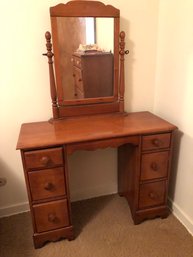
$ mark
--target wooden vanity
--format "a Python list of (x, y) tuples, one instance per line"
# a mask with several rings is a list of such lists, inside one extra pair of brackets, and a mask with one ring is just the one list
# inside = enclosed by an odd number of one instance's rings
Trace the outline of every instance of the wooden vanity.
[[(66, 4), (61, 4), (50, 8), (54, 53), (52, 53), (51, 34), (46, 33), (48, 63), (49, 63), (51, 97), (52, 101), (53, 119), (47, 121), (22, 124), (17, 146), (21, 153), (33, 225), (33, 236), (35, 248), (41, 247), (48, 241), (55, 241), (63, 238), (74, 239), (74, 235), (71, 211), (71, 202), (70, 198), (68, 157), (76, 151), (83, 150), (87, 151), (112, 147), (118, 149), (118, 165), (117, 169), (118, 179), (118, 194), (126, 198), (130, 207), (134, 223), (138, 224), (144, 220), (159, 217), (166, 218), (169, 213), (167, 202), (174, 131), (177, 127), (149, 112), (125, 113), (124, 108), (124, 55), (129, 51), (125, 51), (124, 32), (119, 33), (119, 10), (111, 6), (95, 1), (72, 1)], [(101, 97), (95, 96), (74, 100), (64, 98), (65, 88), (62, 84), (61, 61), (59, 53), (62, 51), (59, 36), (57, 23), (63, 24), (63, 31), (66, 26), (66, 17), (75, 18), (92, 16), (96, 18), (114, 18), (114, 31), (113, 72), (111, 79), (112, 93), (108, 96)], [(96, 84), (90, 81), (90, 89)], [(53, 68), (53, 54), (55, 66)]]
[(95, 150), (101, 148), (114, 147), (118, 148), (118, 186), (119, 194), (126, 197), (130, 206), (135, 225), (146, 219), (160, 216), (163, 218), (168, 216), (167, 195), (169, 182), (170, 166), (172, 150), (173, 132), (177, 127), (148, 112), (137, 112), (139, 113), (95, 115), (83, 117), (69, 118), (52, 122), (40, 122), (24, 124), (22, 125), (17, 147), (21, 151), (32, 217), (34, 230), (34, 243), (35, 247), (40, 247), (47, 241), (54, 241), (62, 237), (70, 239), (74, 238), (71, 216), (71, 209), (68, 174), (68, 156), (78, 150)]

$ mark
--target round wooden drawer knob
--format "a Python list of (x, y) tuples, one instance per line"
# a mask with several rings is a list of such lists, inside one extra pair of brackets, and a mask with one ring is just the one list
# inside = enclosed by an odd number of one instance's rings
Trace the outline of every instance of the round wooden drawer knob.
[(48, 213), (48, 221), (52, 223), (56, 223), (57, 221), (57, 217), (54, 213), (50, 213), (49, 215)]
[(45, 166), (48, 165), (48, 164), (50, 160), (48, 156), (43, 156), (40, 160), (41, 164)]
[(50, 182), (49, 182), (45, 184), (44, 189), (48, 191), (51, 191), (54, 187), (54, 185)]
[(151, 165), (151, 169), (154, 171), (158, 171), (159, 168), (157, 163), (156, 162), (152, 162)]
[(158, 139), (153, 139), (152, 142), (154, 146), (159, 147), (161, 143), (162, 142)]
[(155, 200), (159, 198), (158, 194), (154, 192), (151, 192), (147, 195), (153, 200)]

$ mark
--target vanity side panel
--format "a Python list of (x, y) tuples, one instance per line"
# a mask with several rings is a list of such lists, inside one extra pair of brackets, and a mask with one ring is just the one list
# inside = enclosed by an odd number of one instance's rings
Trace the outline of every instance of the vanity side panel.
[(124, 196), (127, 200), (129, 204), (131, 210), (132, 216), (134, 215), (136, 210), (137, 210), (138, 204), (138, 190), (139, 184), (140, 162), (140, 147), (129, 144), (121, 145), (118, 149), (118, 191), (120, 196)]
[(68, 163), (68, 159), (67, 148), (65, 144), (63, 147), (63, 151), (65, 163), (64, 165), (66, 180), (66, 189), (68, 201), (68, 205), (69, 219), (70, 223), (72, 226), (73, 229), (72, 217), (71, 204), (70, 193), (69, 178), (69, 172), (68, 167), (69, 167)]
[(28, 178), (27, 170), (25, 160), (24, 153), (26, 152), (23, 150), (20, 151), (21, 155), (22, 162), (24, 174), (26, 187), (27, 188), (27, 192), (29, 204), (31, 217), (32, 221), (33, 229), (34, 232), (37, 230), (36, 227), (35, 219), (33, 213), (32, 203), (32, 199), (30, 191), (31, 191), (30, 188), (30, 186)]

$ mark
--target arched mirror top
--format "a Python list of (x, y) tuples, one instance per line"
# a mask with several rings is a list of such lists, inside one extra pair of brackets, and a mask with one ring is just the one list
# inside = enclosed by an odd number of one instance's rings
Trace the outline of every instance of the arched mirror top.
[[(54, 114), (55, 117), (62, 117), (94, 113), (109, 112), (113, 112), (119, 110), (119, 43), (119, 23), (120, 11), (111, 5), (106, 5), (98, 1), (80, 1), (76, 0), (63, 4), (61, 3), (50, 8), (51, 27), (53, 45), (53, 61), (55, 70), (51, 71), (51, 91)], [(46, 34), (47, 44), (47, 50), (52, 54), (50, 39), (51, 35)], [(52, 58), (51, 57), (49, 62), (50, 70), (54, 69), (51, 67)]]
[(97, 1), (80, 1), (76, 0), (74, 1), (70, 1), (65, 4), (61, 3), (55, 6), (51, 7), (50, 8), (50, 16), (53, 17), (116, 17), (120, 17), (120, 11), (111, 5), (105, 5), (104, 3)]

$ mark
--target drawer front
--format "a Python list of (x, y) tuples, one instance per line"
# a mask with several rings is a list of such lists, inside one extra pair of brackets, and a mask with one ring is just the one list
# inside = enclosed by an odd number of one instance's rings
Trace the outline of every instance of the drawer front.
[(163, 177), (167, 177), (168, 169), (169, 152), (168, 151), (164, 151), (164, 152), (151, 153), (147, 153), (142, 155), (142, 159), (141, 174), (140, 179), (143, 180), (154, 179)]
[(73, 62), (74, 66), (79, 67), (77, 68), (81, 68), (81, 58), (77, 57), (74, 56), (73, 58)]
[(68, 212), (67, 201), (65, 198), (64, 200), (60, 200), (47, 203), (44, 204), (34, 205), (33, 209), (34, 213), (35, 220), (37, 232), (42, 232), (67, 226), (69, 225), (69, 217)]
[(76, 68), (75, 66), (74, 70), (75, 80), (75, 84), (77, 88), (78, 86), (79, 90), (83, 91), (83, 87), (82, 74), (81, 70)]
[(64, 175), (64, 171), (62, 167), (61, 168), (57, 168), (41, 170), (37, 171), (32, 171), (28, 173), (30, 187), (32, 200), (36, 200), (47, 199), (47, 198), (61, 196), (66, 194), (65, 180)]
[(158, 134), (146, 136), (143, 136), (142, 141), (142, 150), (151, 150), (164, 148), (168, 148), (170, 146), (170, 142), (171, 134), (169, 133), (165, 133), (167, 134)]
[(61, 147), (59, 148), (55, 148), (42, 150), (38, 150), (26, 152), (24, 154), (25, 161), (27, 169), (28, 169), (48, 168), (63, 164), (63, 158), (62, 149)]
[(83, 99), (84, 97), (84, 95), (82, 91), (81, 92), (77, 86), (75, 89), (75, 97), (78, 99)]
[(155, 182), (151, 183), (143, 184), (140, 186), (139, 201), (139, 209), (147, 208), (148, 207), (152, 207), (165, 204), (165, 197), (166, 185), (166, 181), (158, 181), (160, 182)]

